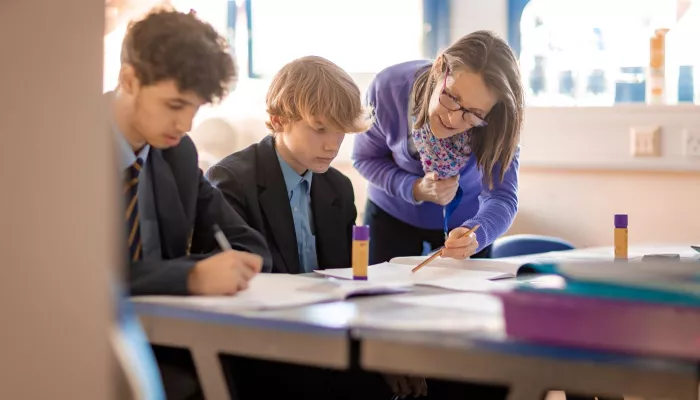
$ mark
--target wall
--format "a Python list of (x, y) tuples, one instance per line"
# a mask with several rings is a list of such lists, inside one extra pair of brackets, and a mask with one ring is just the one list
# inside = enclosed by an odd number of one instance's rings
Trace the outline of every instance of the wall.
[(100, 106), (104, 2), (93, 0), (38, 1), (34, 0), (3, 0), (0, 5), (2, 63), (0, 107), (3, 144), (0, 148), (0, 182), (3, 188), (0, 203), (2, 274), (0, 281), (2, 328), (0, 344), (0, 399), (113, 399), (108, 334), (111, 318), (111, 305), (107, 269), (111, 265), (112, 221), (108, 219), (115, 194), (109, 189), (108, 140)]
[[(520, 211), (510, 233), (535, 233), (565, 237), (580, 246), (610, 245), (610, 230), (614, 212), (630, 213), (631, 221), (630, 242), (680, 241), (700, 243), (700, 226), (694, 206), (700, 198), (700, 159), (684, 158), (682, 148), (683, 130), (700, 131), (700, 106), (660, 107), (634, 106), (617, 106), (613, 108), (528, 108), (525, 115), (525, 124), (522, 134), (522, 161), (520, 179)], [(454, 39), (477, 29), (489, 29), (507, 37), (507, 0), (452, 0), (451, 31)], [(244, 115), (230, 118), (237, 135), (228, 145), (233, 151), (235, 141), (247, 144), (258, 140), (265, 132), (262, 125), (265, 83), (241, 83), (234, 97), (225, 116)], [(651, 125), (661, 127), (661, 156), (654, 158), (632, 158), (630, 150), (630, 127)], [(350, 176), (355, 183), (358, 210), (361, 215), (365, 200), (366, 184), (352, 168), (349, 161), (353, 138), (347, 138), (334, 165)], [(359, 79), (361, 87), (367, 77)]]

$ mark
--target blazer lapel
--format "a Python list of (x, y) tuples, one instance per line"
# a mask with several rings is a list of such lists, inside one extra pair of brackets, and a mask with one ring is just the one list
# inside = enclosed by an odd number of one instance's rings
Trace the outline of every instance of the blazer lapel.
[(151, 149), (148, 159), (152, 169), (154, 195), (157, 212), (162, 254), (163, 258), (168, 259), (182, 257), (187, 255), (190, 238), (190, 225), (187, 220), (175, 177), (168, 164), (164, 159), (160, 150)]
[(258, 147), (257, 166), (258, 174), (257, 178), (258, 182), (259, 198), (261, 209), (268, 223), (268, 228), (284, 261), (284, 268), (287, 273), (299, 273), (300, 271), (298, 251), (293, 219), (285, 182), (277, 158), (272, 137), (266, 137)]
[(329, 265), (331, 259), (336, 259), (332, 253), (344, 239), (346, 235), (344, 229), (340, 201), (332, 187), (327, 181), (325, 176), (321, 174), (314, 174), (311, 187), (311, 206), (313, 215), (313, 219), (316, 230), (315, 234), (316, 238), (316, 247), (318, 256), (319, 268), (323, 269), (328, 268), (347, 267), (348, 266)]

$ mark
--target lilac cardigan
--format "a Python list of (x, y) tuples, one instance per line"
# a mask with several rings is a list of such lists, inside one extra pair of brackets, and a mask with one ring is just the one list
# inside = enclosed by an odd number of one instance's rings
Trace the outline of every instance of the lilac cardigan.
[[(379, 72), (368, 88), (367, 101), (374, 111), (375, 123), (366, 133), (360, 134), (354, 138), (353, 165), (370, 183), (368, 193), (369, 199), (392, 216), (415, 227), (434, 230), (443, 230), (443, 213), (442, 206), (429, 202), (417, 203), (413, 197), (412, 188), (415, 181), (424, 175), (420, 161), (411, 157), (407, 144), (409, 128), (408, 115), (409, 94), (417, 71), (430, 62), (422, 60), (397, 64)], [(518, 180), (519, 148), (501, 183), (499, 178), (501, 165), (497, 164), (494, 173), (494, 189), (489, 191), (488, 185), (482, 183), (482, 173), (477, 166), (475, 157), (471, 157), (460, 174), (460, 183), (464, 196), (448, 222), (450, 229), (460, 226), (482, 225), (476, 234), (480, 250), (491, 244), (511, 226), (518, 209)]]

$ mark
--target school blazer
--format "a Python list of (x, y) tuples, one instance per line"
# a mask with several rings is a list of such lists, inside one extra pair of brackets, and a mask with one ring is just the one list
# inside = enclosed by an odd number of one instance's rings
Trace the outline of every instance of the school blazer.
[(154, 194), (161, 246), (162, 260), (144, 260), (137, 262), (129, 261), (128, 276), (129, 288), (132, 295), (160, 294), (181, 295), (188, 294), (187, 283), (188, 274), (197, 262), (220, 251), (213, 236), (213, 225), (218, 224), (228, 239), (233, 249), (257, 254), (263, 257), (264, 269), (271, 270), (272, 260), (263, 237), (248, 225), (224, 199), (221, 193), (206, 180), (198, 165), (198, 156), (192, 140), (186, 135), (177, 146), (164, 150), (152, 148), (146, 161), (152, 173)]
[[(206, 176), (224, 195), (226, 199), (246, 222), (265, 237), (272, 256), (273, 263), (272, 272), (294, 274), (303, 272), (300, 267), (292, 212), (281, 168), (275, 150), (273, 136), (268, 136), (260, 142), (225, 158), (208, 170)], [(352, 227), (357, 217), (353, 188), (350, 179), (331, 167), (326, 173), (313, 175), (311, 187), (311, 209), (315, 229), (317, 258), (320, 269), (339, 268), (346, 268), (351, 266)]]

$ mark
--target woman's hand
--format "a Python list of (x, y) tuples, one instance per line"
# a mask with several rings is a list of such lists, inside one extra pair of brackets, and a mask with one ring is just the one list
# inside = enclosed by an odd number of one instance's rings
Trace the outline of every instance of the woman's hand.
[(408, 396), (418, 397), (427, 396), (427, 385), (424, 378), (411, 377), (398, 375), (383, 374), (385, 380), (392, 390), (394, 394), (399, 396), (402, 399)]
[(448, 238), (445, 243), (445, 247), (442, 253), (442, 257), (447, 258), (447, 257), (460, 260), (465, 259), (474, 254), (479, 245), (474, 232), (465, 237), (462, 237), (469, 229), (465, 227), (459, 227), (452, 230), (449, 234)]
[(419, 179), (414, 183), (413, 190), (413, 195), (416, 201), (429, 201), (443, 206), (449, 204), (454, 198), (459, 186), (459, 175), (445, 179), (438, 179), (437, 174), (438, 173), (432, 172)]

